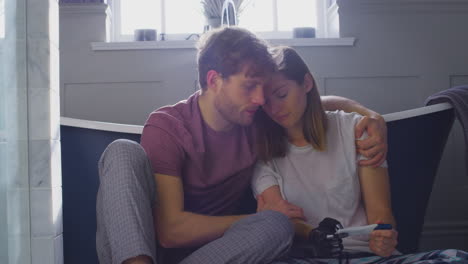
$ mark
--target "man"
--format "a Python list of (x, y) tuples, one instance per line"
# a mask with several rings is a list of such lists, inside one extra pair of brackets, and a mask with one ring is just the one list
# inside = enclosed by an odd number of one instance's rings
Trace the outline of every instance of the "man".
[[(142, 149), (138, 144), (122, 140), (112, 143), (103, 154), (99, 166), (101, 183), (98, 194), (97, 207), (97, 249), (101, 263), (153, 263), (157, 262), (155, 236), (163, 248), (173, 248), (177, 250), (164, 250), (165, 261), (187, 263), (270, 263), (284, 255), (290, 247), (294, 233), (289, 218), (304, 218), (302, 209), (285, 201), (278, 204), (265, 204), (258, 198), (257, 213), (242, 215), (242, 198), (249, 189), (253, 167), (256, 161), (255, 142), (251, 125), (256, 110), (264, 104), (263, 87), (275, 67), (266, 44), (248, 31), (238, 28), (225, 28), (210, 33), (201, 39), (198, 46), (198, 66), (200, 90), (187, 99), (175, 105), (161, 108), (151, 114), (145, 125), (141, 140)], [(369, 140), (359, 143), (363, 154), (374, 157), (368, 162), (375, 165), (384, 160), (386, 151), (385, 124), (380, 116), (354, 102), (336, 97), (324, 99), (326, 109), (338, 108), (348, 111), (356, 111), (369, 117), (359, 124), (357, 135), (361, 134), (364, 127), (368, 127)]]

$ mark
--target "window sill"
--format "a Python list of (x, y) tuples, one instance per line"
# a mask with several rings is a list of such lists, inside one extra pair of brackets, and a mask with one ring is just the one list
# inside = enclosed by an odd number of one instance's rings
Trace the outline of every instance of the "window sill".
[[(196, 41), (192, 40), (174, 40), (172, 41), (157, 41), (125, 42), (92, 42), (91, 47), (93, 51), (127, 50), (140, 50), (163, 49), (194, 49), (195, 47)], [(285, 45), (295, 47), (312, 47), (316, 46), (320, 47), (341, 46), (354, 46), (356, 39), (354, 38), (315, 38), (313, 39), (270, 39), (266, 41), (273, 45)]]

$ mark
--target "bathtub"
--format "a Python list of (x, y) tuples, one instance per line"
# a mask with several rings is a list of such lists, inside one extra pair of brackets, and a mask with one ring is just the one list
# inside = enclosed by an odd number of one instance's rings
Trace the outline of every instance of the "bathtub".
[[(454, 111), (451, 105), (447, 103), (433, 105), (384, 115), (388, 129), (388, 141), (389, 147), (387, 160), (389, 165), (389, 170), (393, 211), (398, 224), (399, 236), (399, 242), (398, 249), (405, 253), (417, 251), (427, 205), (438, 166), (446, 141), (454, 120)], [(125, 138), (139, 142), (143, 126), (126, 125), (75, 119), (62, 117), (61, 122), (62, 166), (63, 201), (63, 226), (64, 260), (66, 264), (81, 263), (98, 263), (95, 245), (96, 217), (95, 207), (97, 190), (99, 185), (97, 167), (97, 163), (101, 154), (108, 144), (116, 139)]]

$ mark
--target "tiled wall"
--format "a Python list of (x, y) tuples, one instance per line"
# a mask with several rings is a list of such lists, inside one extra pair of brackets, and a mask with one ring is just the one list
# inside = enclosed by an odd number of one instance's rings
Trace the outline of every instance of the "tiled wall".
[(28, 163), (27, 101), (27, 92), (26, 81), (27, 77), (26, 56), (26, 0), (4, 0), (5, 37), (2, 42), (2, 52), (1, 56), (2, 72), (0, 88), (4, 96), (2, 117), (4, 121), (5, 129), (2, 134), (3, 139), (0, 145), (3, 155), (0, 159), (1, 172), (3, 195), (0, 199), (5, 206), (2, 210), (0, 217), (2, 217), (1, 226), (6, 228), (7, 236), (2, 236), (0, 245), (3, 249), (2, 263), (23, 263), (27, 264), (31, 263), (30, 236), (29, 186)]
[(0, 128), (5, 127), (0, 134), (0, 263), (17, 264), (42, 263), (63, 263), (61, 172), (59, 122), (59, 81), (58, 0), (5, 0), (5, 37), (1, 46), (0, 88), (2, 96), (0, 107), (2, 111)]
[[(8, 258), (8, 247), (4, 246), (8, 244), (8, 231), (7, 218), (4, 212), (7, 212), (6, 177), (6, 143), (2, 141), (1, 134), (0, 136), (0, 211), (3, 215), (0, 216), (0, 262), (5, 262)], [(1, 95), (2, 93), (2, 89), (0, 89), (0, 107), (4, 102), (5, 97)], [(2, 115), (3, 111), (0, 111), (0, 122), (5, 119)], [(1, 130), (1, 124), (0, 127)]]
[(58, 15), (59, 11), (58, 0), (49, 0), (44, 5), (44, 1), (34, 0), (27, 0), (27, 41), (28, 121), (28, 130), (29, 152), (28, 159), (29, 169), (30, 205), (31, 227), (31, 253), (32, 263), (63, 263), (62, 228), (62, 199), (61, 176), (59, 106), (59, 56)]
[[(8, 252), (7, 247), (3, 246), (7, 244), (8, 235), (7, 230), (6, 213), (7, 209), (6, 196), (6, 151), (6, 140), (5, 136), (6, 130), (5, 120), (6, 116), (5, 113), (6, 109), (5, 107), (6, 101), (4, 88), (2, 82), (0, 82), (0, 262), (5, 262), (8, 256)], [(3, 78), (3, 47), (2, 38), (4, 38), (4, 5), (0, 3), (0, 78)]]

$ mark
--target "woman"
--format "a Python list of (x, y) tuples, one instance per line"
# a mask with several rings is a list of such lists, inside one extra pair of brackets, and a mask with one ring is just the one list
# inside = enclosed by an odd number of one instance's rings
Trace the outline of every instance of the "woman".
[[(294, 219), (298, 248), (307, 248), (309, 244), (319, 248), (321, 243), (326, 250), (315, 250), (311, 253), (306, 250), (298, 251), (304, 256), (313, 255), (322, 258), (335, 257), (337, 240), (323, 240), (323, 233), (329, 234), (335, 231), (330, 225), (330, 219), (334, 225), (341, 223), (344, 227), (362, 226), (374, 223), (385, 223), (397, 227), (391, 209), (389, 183), (386, 162), (380, 167), (365, 167), (356, 165), (363, 157), (356, 153), (354, 130), (354, 126), (363, 117), (358, 114), (339, 111), (325, 112), (322, 107), (319, 94), (313, 78), (308, 68), (296, 51), (288, 47), (273, 48), (273, 55), (278, 66), (278, 70), (265, 92), (266, 102), (263, 108), (256, 116), (258, 139), (259, 159), (252, 182), (254, 194), (263, 202), (272, 203), (285, 200), (302, 208), (308, 221)], [(393, 229), (387, 230), (375, 230), (368, 236), (343, 238), (344, 256), (357, 262), (376, 261), (380, 258), (399, 254), (396, 249), (397, 241), (397, 231)], [(459, 254), (467, 256), (465, 252), (452, 250), (412, 255), (404, 255), (397, 258), (405, 258), (406, 263), (417, 261), (425, 262), (434, 258), (444, 261), (449, 259), (448, 255)], [(331, 218), (321, 222), (326, 216)]]

